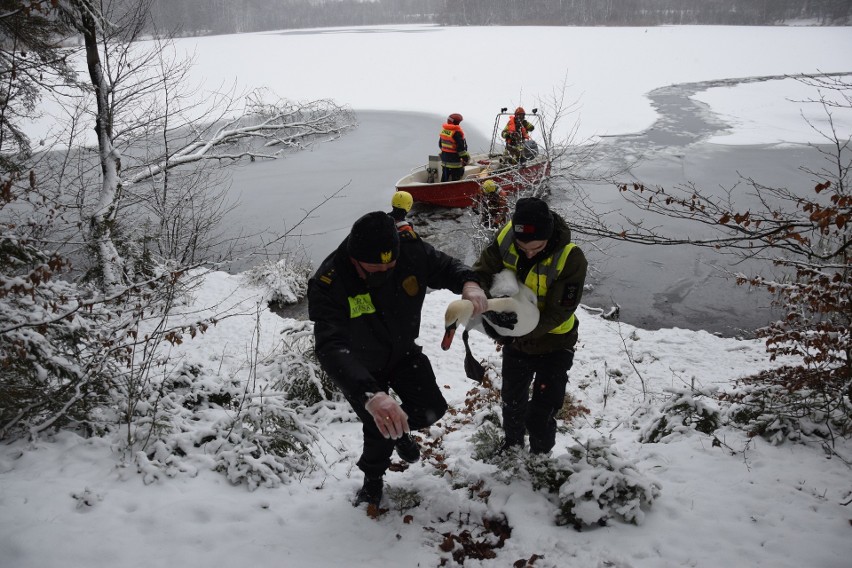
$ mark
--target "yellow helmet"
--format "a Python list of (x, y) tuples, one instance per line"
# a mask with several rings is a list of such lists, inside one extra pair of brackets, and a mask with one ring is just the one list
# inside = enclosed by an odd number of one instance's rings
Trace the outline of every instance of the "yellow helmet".
[(396, 191), (393, 196), (391, 203), (392, 207), (402, 209), (407, 212), (410, 211), (413, 204), (413, 199), (412, 195), (408, 192), (404, 191)]
[(484, 193), (491, 193), (495, 192), (498, 188), (497, 183), (491, 179), (486, 179), (482, 184), (481, 188)]

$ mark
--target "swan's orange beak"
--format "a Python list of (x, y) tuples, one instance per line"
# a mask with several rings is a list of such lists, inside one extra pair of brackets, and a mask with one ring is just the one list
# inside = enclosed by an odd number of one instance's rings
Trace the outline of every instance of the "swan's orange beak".
[(455, 332), (457, 327), (457, 323), (454, 323), (446, 327), (445, 332), (443, 339), (441, 343), (441, 348), (445, 351), (449, 349), (453, 340)]

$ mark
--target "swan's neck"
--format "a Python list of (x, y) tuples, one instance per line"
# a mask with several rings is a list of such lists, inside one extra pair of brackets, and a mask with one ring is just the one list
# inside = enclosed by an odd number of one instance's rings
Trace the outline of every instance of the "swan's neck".
[(461, 299), (451, 302), (448, 306), (445, 316), (445, 326), (448, 327), (454, 323), (461, 326), (467, 327), (468, 324), (473, 314), (474, 308), (473, 303), (468, 300)]

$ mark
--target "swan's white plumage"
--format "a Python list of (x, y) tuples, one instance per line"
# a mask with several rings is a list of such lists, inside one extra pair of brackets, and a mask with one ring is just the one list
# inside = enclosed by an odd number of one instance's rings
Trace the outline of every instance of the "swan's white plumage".
[(485, 334), (485, 330), (482, 324), (482, 319), (486, 320), (491, 327), (502, 336), (515, 337), (526, 335), (537, 326), (540, 315), (537, 305), (537, 299), (535, 293), (528, 287), (517, 280), (515, 273), (509, 270), (505, 270), (495, 276), (494, 284), (491, 288), (492, 295), (503, 295), (507, 297), (495, 297), (488, 300), (488, 310), (503, 313), (514, 313), (517, 317), (517, 322), (511, 329), (502, 327), (498, 325), (486, 315), (472, 317), (473, 311), (473, 305), (470, 301), (462, 299), (451, 302), (447, 307), (445, 314), (445, 336), (441, 346), (448, 350), (457, 326), (461, 326), (469, 330), (475, 329)]
[(490, 294), (493, 298), (515, 296), (519, 291), (520, 285), (515, 272), (505, 269), (495, 275), (493, 279), (492, 284), (489, 290)]

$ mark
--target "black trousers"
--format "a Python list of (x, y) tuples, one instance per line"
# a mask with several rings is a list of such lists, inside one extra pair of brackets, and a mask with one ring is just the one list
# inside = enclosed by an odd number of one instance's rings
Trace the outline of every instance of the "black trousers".
[[(534, 453), (547, 453), (555, 446), (556, 416), (563, 404), (568, 380), (568, 373), (573, 363), (574, 352), (567, 349), (541, 355), (531, 355), (520, 352), (509, 346), (503, 351), (502, 378), (502, 403), (503, 425), (506, 444), (523, 446), (525, 433), (529, 433), (530, 451)], [(529, 388), (532, 383), (532, 396)]]
[(459, 164), (459, 167), (447, 167), (447, 164), (443, 164), (441, 182), (454, 181), (460, 180), (464, 173), (464, 167)]
[[(384, 391), (390, 389), (400, 398), (402, 408), (408, 416), (409, 427), (413, 431), (430, 426), (439, 420), (447, 411), (447, 404), (439, 387), (428, 357), (418, 347), (385, 376), (376, 377)], [(357, 464), (367, 477), (381, 477), (390, 465), (395, 443), (394, 439), (385, 439), (376, 426), (373, 418), (360, 401), (348, 399), (354, 410), (361, 420), (364, 439), (362, 454)]]

